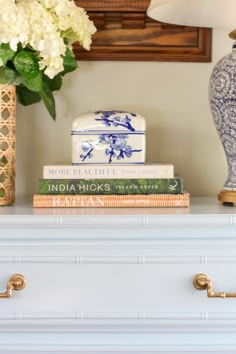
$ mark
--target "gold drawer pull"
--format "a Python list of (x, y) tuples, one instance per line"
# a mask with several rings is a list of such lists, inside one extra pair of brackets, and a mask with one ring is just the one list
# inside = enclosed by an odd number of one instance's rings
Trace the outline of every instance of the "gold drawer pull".
[(193, 284), (196, 289), (201, 290), (207, 290), (207, 296), (213, 298), (229, 298), (236, 297), (236, 293), (227, 293), (223, 292), (215, 293), (212, 287), (212, 282), (208, 277), (207, 275), (203, 274), (198, 274), (194, 277), (193, 282)]
[(22, 290), (26, 285), (26, 280), (24, 276), (20, 274), (14, 274), (10, 279), (7, 284), (7, 288), (5, 292), (6, 293), (0, 293), (0, 298), (8, 298), (12, 297), (13, 290)]

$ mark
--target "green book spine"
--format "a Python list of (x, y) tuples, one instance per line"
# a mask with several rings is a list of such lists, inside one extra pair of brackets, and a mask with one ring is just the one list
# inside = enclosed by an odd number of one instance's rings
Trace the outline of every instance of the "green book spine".
[(145, 195), (152, 194), (183, 194), (183, 181), (182, 177), (175, 177), (177, 178), (143, 179), (67, 179), (40, 179), (38, 185), (38, 194), (59, 195), (130, 195), (141, 194)]

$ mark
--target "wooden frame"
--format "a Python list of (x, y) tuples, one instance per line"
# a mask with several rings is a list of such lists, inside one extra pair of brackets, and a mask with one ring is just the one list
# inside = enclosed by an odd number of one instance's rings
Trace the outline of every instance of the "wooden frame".
[(211, 61), (211, 30), (207, 29), (191, 27), (162, 24), (147, 17), (146, 12), (151, 0), (75, 0), (76, 4), (86, 9), (90, 18), (93, 20), (98, 30), (93, 39), (91, 51), (85, 51), (78, 45), (73, 46), (77, 60), (121, 60), (144, 61), (175, 61), (198, 62), (207, 62)]

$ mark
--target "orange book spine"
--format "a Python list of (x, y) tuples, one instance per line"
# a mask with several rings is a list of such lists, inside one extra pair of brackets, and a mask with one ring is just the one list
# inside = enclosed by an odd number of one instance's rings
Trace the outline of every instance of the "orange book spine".
[(37, 195), (37, 194), (33, 196), (33, 207), (50, 208), (71, 208), (75, 207), (94, 208), (107, 208), (112, 207), (116, 208), (137, 207), (188, 207), (190, 203), (189, 193), (183, 193), (185, 194), (169, 195), (165, 194), (155, 195)]

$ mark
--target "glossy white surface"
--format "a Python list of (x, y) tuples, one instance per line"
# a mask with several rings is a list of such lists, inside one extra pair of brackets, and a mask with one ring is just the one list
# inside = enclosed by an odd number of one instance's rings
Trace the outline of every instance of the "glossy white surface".
[[(116, 133), (111, 135), (108, 133), (102, 133), (96, 134), (90, 133), (85, 135), (72, 135), (72, 164), (76, 165), (79, 164), (144, 164), (146, 153), (146, 138), (144, 134), (127, 134)], [(110, 153), (106, 153), (108, 149)], [(86, 156), (89, 152), (90, 156)]]
[(146, 132), (146, 122), (144, 118), (138, 114), (134, 113), (119, 111), (99, 111), (95, 112), (88, 112), (81, 115), (73, 120), (71, 133), (72, 137), (72, 164), (109, 164), (133, 164), (142, 164), (145, 162), (146, 150), (146, 140), (145, 136)]
[(0, 208), (0, 284), (3, 292), (10, 276), (15, 273), (23, 273), (28, 282), (26, 288), (20, 292), (15, 292), (12, 299), (0, 299), (0, 353), (105, 353), (236, 353), (236, 299), (208, 299), (205, 291), (197, 291), (192, 284), (192, 278), (199, 273), (206, 273), (212, 280), (215, 291), (236, 291), (236, 208), (220, 207), (215, 199), (192, 198), (191, 208), (182, 209), (32, 209), (32, 200), (18, 201), (15, 206)]
[[(72, 121), (72, 134), (76, 132), (92, 132), (96, 131), (103, 132), (116, 132), (114, 131), (121, 132), (119, 131), (128, 132), (132, 132), (132, 131), (126, 123), (127, 117), (130, 124), (134, 131), (139, 132), (146, 132), (146, 123), (145, 118), (140, 115), (136, 113), (125, 112), (119, 111), (100, 111), (96, 112), (87, 112), (80, 115)], [(102, 120), (103, 118), (107, 123)]]

